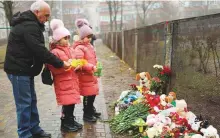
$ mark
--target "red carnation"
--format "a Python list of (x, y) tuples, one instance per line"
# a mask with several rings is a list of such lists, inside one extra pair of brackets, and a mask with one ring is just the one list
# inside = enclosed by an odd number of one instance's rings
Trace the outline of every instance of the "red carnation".
[(162, 71), (159, 73), (162, 75), (166, 74)]
[[(171, 75), (171, 71), (170, 67), (166, 66), (163, 66), (163, 70), (164, 71), (160, 72), (166, 74), (170, 76)], [(162, 73), (162, 75), (163, 75), (163, 74)]]

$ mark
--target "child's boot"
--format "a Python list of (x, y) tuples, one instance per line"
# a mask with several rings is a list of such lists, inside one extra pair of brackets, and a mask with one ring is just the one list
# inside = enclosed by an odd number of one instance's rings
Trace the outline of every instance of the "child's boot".
[(83, 125), (77, 122), (75, 118), (75, 116), (71, 117), (70, 118), (70, 119), (73, 125), (77, 127), (78, 129), (78, 130), (83, 128)]
[(78, 131), (78, 127), (72, 123), (70, 118), (66, 118), (62, 117), (61, 120), (61, 131), (68, 132), (74, 132)]
[(84, 121), (92, 122), (96, 122), (97, 120), (98, 119), (94, 116), (93, 105), (93, 99), (92, 101), (91, 96), (84, 96), (83, 103), (84, 108), (83, 111), (84, 111), (83, 118)]
[(93, 111), (94, 115), (96, 118), (100, 118), (101, 114), (99, 111), (98, 113), (96, 109), (93, 105)]
[(92, 114), (94, 113), (90, 112), (84, 111), (83, 120), (85, 121), (92, 122), (96, 122), (97, 120), (97, 118)]

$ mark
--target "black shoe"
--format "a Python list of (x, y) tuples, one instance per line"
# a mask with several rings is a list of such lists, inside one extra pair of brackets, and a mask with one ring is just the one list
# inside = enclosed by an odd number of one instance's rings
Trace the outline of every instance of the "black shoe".
[(40, 133), (34, 134), (33, 133), (33, 138), (51, 138), (51, 134), (46, 132), (42, 130), (43, 131), (38, 132)]
[(84, 114), (83, 117), (84, 122), (85, 121), (92, 122), (96, 122), (97, 120), (97, 118), (95, 116), (91, 115)]
[(61, 131), (66, 132), (74, 132), (78, 131), (78, 127), (71, 122), (72, 119), (70, 118), (61, 118)]
[(93, 114), (96, 118), (100, 118), (101, 114), (100, 112), (97, 112), (95, 107), (93, 107)]
[(74, 116), (70, 118), (72, 123), (79, 129), (82, 129), (83, 127), (83, 125), (77, 122), (75, 118), (75, 116)]

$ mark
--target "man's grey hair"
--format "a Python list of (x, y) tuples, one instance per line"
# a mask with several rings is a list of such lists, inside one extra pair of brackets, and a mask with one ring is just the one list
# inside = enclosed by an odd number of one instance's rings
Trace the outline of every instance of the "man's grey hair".
[(30, 9), (32, 12), (39, 11), (43, 8), (47, 7), (50, 8), (49, 4), (48, 4), (42, 0), (39, 0), (35, 2), (31, 5)]

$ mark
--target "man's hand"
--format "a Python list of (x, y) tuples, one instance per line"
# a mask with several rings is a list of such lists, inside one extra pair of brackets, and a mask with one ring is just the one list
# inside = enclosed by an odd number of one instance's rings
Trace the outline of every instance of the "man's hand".
[(73, 60), (74, 59), (70, 59), (69, 58), (68, 63), (72, 64), (71, 63)]
[(63, 61), (64, 63), (63, 67), (66, 69), (70, 68), (71, 66), (71, 64), (69, 62)]

